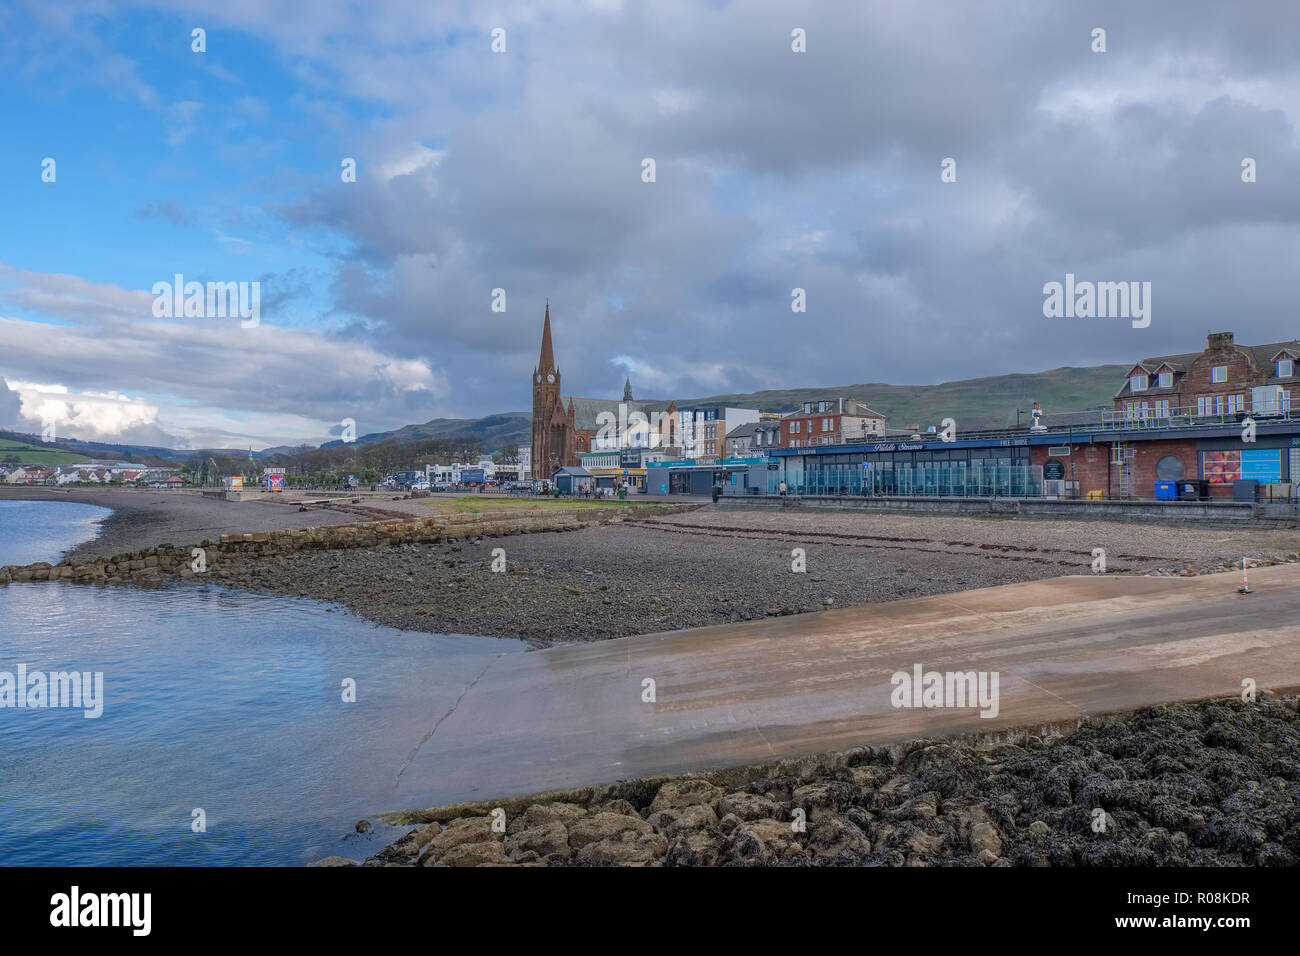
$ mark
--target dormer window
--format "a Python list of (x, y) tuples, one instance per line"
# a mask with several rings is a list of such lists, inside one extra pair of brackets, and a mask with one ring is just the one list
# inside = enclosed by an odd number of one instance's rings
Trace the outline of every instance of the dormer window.
[(1168, 388), (1172, 387), (1173, 381), (1173, 372), (1166, 370), (1160, 372), (1158, 376), (1159, 388)]
[(1291, 377), (1294, 373), (1294, 360), (1291, 358), (1278, 359), (1277, 368), (1277, 376), (1280, 378)]
[(1148, 376), (1144, 373), (1136, 373), (1129, 376), (1130, 391), (1145, 391), (1148, 387)]

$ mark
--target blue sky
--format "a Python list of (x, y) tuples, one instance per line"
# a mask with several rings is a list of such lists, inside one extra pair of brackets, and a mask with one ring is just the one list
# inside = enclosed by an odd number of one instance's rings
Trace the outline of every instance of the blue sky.
[[(22, 0), (0, 9), (0, 67), (4, 72), (0, 257), (0, 425), (36, 431), (48, 420), (65, 436), (192, 446), (261, 446), (326, 440), (350, 417), (362, 434), (431, 419), (527, 409), (544, 302), (549, 298), (566, 392), (617, 397), (629, 373), (638, 398), (681, 398), (756, 389), (864, 382), (923, 383), (1197, 350), (1211, 328), (1260, 342), (1293, 338), (1300, 170), (1300, 13), (1284, 2), (1252, 4), (1248, 16), (1211, 3), (914, 4), (564, 0), (495, 3), (250, 0), (49, 4)], [(1086, 279), (1153, 282), (1153, 324), (1048, 322), (1041, 288), (1069, 272)], [(262, 310), (256, 329), (225, 318), (154, 318), (151, 287), (179, 272), (194, 282), (260, 282)], [(940, 160), (957, 157), (958, 182), (940, 183)], [(792, 288), (806, 289), (808, 313), (790, 312)], [(1258, 182), (1241, 183), (1244, 156), (1258, 160)], [(807, 53), (790, 50), (791, 28), (807, 30)], [(492, 289), (507, 289), (507, 312), (490, 312)], [(1107, 52), (1089, 49), (1095, 26), (1107, 28)], [(341, 181), (342, 158), (357, 160), (357, 183)], [(657, 182), (640, 180), (643, 158), (656, 158)], [(41, 182), (43, 158), (57, 161), (56, 182)], [(206, 29), (206, 53), (191, 50), (193, 28)], [(490, 49), (496, 27), (506, 30), (506, 51)]]

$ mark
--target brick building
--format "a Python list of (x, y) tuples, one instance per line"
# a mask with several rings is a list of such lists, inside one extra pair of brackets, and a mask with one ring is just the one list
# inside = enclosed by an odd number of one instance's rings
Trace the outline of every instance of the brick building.
[(795, 493), (982, 496), (1059, 495), (1150, 499), (1156, 495), (1156, 482), (1205, 482), (1209, 498), (1295, 498), (1300, 487), (1300, 403), (1292, 406), (1292, 394), (1300, 385), (1296, 367), (1300, 340), (1245, 347), (1235, 343), (1230, 332), (1210, 334), (1204, 351), (1144, 359), (1130, 369), (1111, 406), (1082, 412), (1045, 412), (1039, 432), (1024, 426), (957, 436), (952, 442), (919, 433), (906, 440), (853, 440), (850, 434), (836, 438), (833, 426), (819, 423), (830, 417), (807, 407), (782, 421), (782, 446), (771, 453), (781, 461), (780, 476)]
[(1300, 388), (1297, 361), (1300, 357), (1300, 340), (1253, 346), (1235, 345), (1233, 332), (1209, 333), (1205, 351), (1143, 359), (1130, 370), (1115, 397), (1115, 410), (1130, 419), (1157, 419), (1204, 418), (1246, 412), (1272, 414), (1289, 409), (1293, 390)]
[(852, 398), (836, 398), (804, 402), (800, 409), (785, 416), (781, 421), (781, 447), (792, 448), (839, 445), (850, 441), (885, 437), (885, 418), (865, 404)]

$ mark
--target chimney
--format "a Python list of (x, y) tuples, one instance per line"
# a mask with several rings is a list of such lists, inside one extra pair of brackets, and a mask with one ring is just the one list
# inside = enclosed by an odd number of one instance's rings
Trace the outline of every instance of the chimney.
[(1212, 350), (1231, 348), (1233, 344), (1233, 332), (1208, 333), (1207, 340), (1207, 349)]

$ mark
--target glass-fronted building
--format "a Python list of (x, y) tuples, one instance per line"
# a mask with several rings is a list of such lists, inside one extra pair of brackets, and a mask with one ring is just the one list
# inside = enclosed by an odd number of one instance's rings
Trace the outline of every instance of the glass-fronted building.
[(892, 443), (862, 446), (859, 450), (843, 446), (825, 452), (807, 449), (775, 449), (772, 453), (785, 467), (769, 473), (769, 494), (778, 493), (780, 481), (785, 480), (789, 494), (826, 495), (879, 495), (979, 497), (1002, 496), (1036, 496), (1042, 494), (1042, 467), (1033, 465), (1029, 445), (1026, 439), (1005, 439), (1006, 444), (989, 443), (978, 446), (953, 447), (953, 442), (937, 448), (931, 443)]

